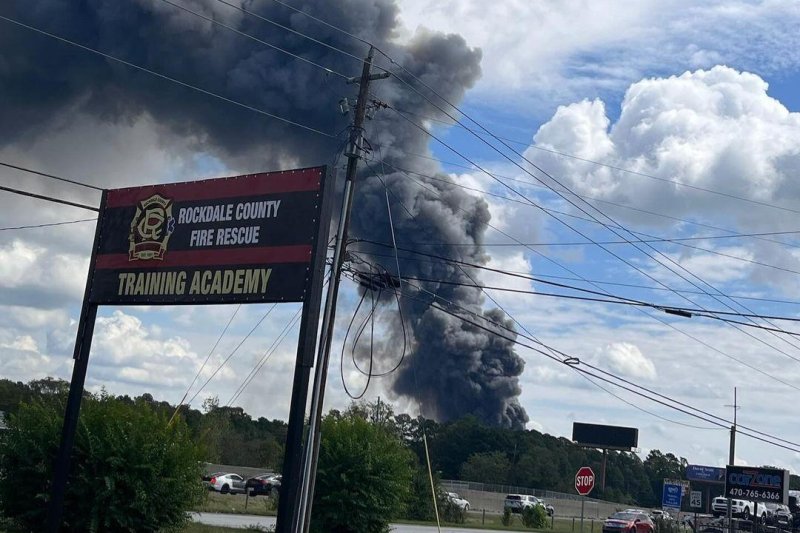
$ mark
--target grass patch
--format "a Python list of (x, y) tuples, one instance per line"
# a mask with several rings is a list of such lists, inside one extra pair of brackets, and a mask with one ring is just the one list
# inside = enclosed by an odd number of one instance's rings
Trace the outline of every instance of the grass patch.
[(204, 512), (234, 514), (248, 514), (266, 516), (276, 516), (276, 501), (274, 498), (263, 496), (248, 497), (243, 494), (232, 495), (228, 494), (223, 495), (216, 492), (208, 491), (202, 503), (192, 510), (198, 512)]

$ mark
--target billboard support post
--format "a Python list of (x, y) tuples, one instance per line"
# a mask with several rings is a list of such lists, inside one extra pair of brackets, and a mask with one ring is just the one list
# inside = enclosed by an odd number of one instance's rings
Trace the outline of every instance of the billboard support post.
[(77, 330), (76, 342), (73, 355), (74, 362), (59, 448), (54, 465), (53, 480), (47, 518), (47, 531), (54, 533), (59, 532), (63, 511), (65, 490), (71, 462), (71, 452), (75, 436), (87, 369), (98, 305), (90, 303), (91, 288), (97, 252), (99, 245), (103, 210), (105, 206), (107, 193), (103, 190), (99, 211), (101, 215), (98, 219), (97, 223), (82, 307)]

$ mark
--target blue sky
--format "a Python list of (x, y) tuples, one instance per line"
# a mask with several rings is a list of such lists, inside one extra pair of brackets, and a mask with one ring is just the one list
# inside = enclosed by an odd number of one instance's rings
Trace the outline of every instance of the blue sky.
[[(483, 51), (483, 76), (466, 96), (461, 108), (500, 136), (547, 148), (701, 187), (799, 209), (800, 49), (795, 29), (800, 19), (795, 1), (739, 2), (540, 2), (518, 5), (464, 0), (400, 2), (403, 41), (424, 28), (459, 34)], [(544, 342), (625, 377), (724, 417), (735, 385), (740, 389), (742, 423), (800, 442), (792, 407), (799, 392), (722, 355), (726, 354), (791, 383), (800, 383), (799, 342), (755, 331), (759, 341), (716, 321), (657, 315), (680, 332), (631, 308), (493, 291), (504, 307)], [(3, 376), (25, 380), (52, 374), (66, 377), (93, 226), (85, 223), (0, 236), (0, 286), (20, 301), (5, 301), (0, 316), (0, 369)], [(149, 390), (165, 400), (177, 402), (234, 310), (233, 306), (103, 309), (87, 384), (133, 395)], [(643, 453), (652, 447), (675, 451), (696, 463), (722, 465), (727, 454), (726, 432), (685, 426), (705, 424), (617, 390), (624, 402), (596, 388), (568, 370), (520, 348), (526, 363), (520, 400), (532, 418), (529, 427), (568, 436), (572, 420), (639, 426)], [(60, 169), (73, 176), (119, 175), (122, 184), (180, 180), (234, 172), (208, 154), (161, 147), (155, 123), (146, 118), (122, 128), (79, 122), (23, 147), (0, 150), (5, 158)], [(797, 230), (796, 214), (705, 193), (513, 145), (580, 194), (742, 233)], [(706, 250), (671, 244), (653, 244), (671, 259), (727, 294), (800, 301), (798, 239), (786, 234), (782, 244), (756, 239), (699, 240), (686, 243)], [(626, 244), (607, 246), (645, 275), (594, 246), (553, 246), (537, 249), (586, 279), (657, 286), (656, 279), (672, 288), (697, 289)], [(237, 403), (256, 416), (286, 417), (294, 343), (287, 339)], [(494, 224), (526, 243), (576, 242), (582, 238), (533, 208), (487, 196)], [(197, 398), (215, 393), (225, 402), (296, 310), (288, 306), (277, 311)], [(671, 238), (720, 235), (726, 232), (597, 204), (627, 228)], [(529, 181), (533, 178), (460, 129), (435, 126), (434, 132), (495, 174)], [(490, 247), (492, 267), (542, 276), (574, 276), (522, 247)], [(4, 203), (3, 225), (81, 219), (87, 214), (70, 208), (40, 206), (26, 201)], [(798, 454), (741, 439), (738, 457), (749, 464), (779, 464), (800, 471)], [(222, 361), (266, 310), (264, 305), (244, 307), (209, 362), (211, 370)], [(457, 183), (507, 196), (508, 190), (477, 171), (441, 164)], [(605, 286), (616, 294), (674, 305), (692, 305), (669, 291)], [(581, 215), (554, 195), (519, 182), (510, 182), (543, 207)], [(755, 312), (800, 317), (798, 305), (741, 300)], [(92, 160), (59, 160), (72, 149), (76, 132), (99, 148)], [(487, 273), (484, 283), (545, 292), (547, 286)], [(331, 368), (327, 403), (332, 408), (347, 405), (336, 367)], [(595, 224), (563, 218), (594, 240), (618, 240), (617, 236)], [(350, 288), (343, 293), (339, 339), (356, 301)], [(466, 164), (446, 149), (431, 142), (430, 149), (440, 160)], [(696, 304), (721, 310), (720, 301), (688, 294)], [(366, 398), (387, 395), (385, 383), (377, 379)], [(53, 305), (24, 304), (45, 293)], [(415, 404), (396, 398), (398, 410), (415, 411)], [(489, 229), (486, 242), (507, 242)]]

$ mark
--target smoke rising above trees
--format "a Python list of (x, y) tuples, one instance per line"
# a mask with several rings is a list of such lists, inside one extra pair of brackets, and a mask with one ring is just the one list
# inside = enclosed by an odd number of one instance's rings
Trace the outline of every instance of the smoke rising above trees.
[[(330, 73), (157, 0), (44, 0), (33, 5), (17, 0), (0, 5), (0, 14), (148, 68), (181, 81), (336, 136), (345, 129), (350, 119), (337, 112), (337, 99), (355, 92), (337, 72), (350, 77), (360, 71), (359, 61), (213, 0), (178, 0), (179, 4), (330, 69)], [(4, 119), (0, 124), (0, 148), (26, 145), (84, 117), (123, 127), (145, 117), (151, 121), (162, 145), (188, 146), (195, 152), (209, 154), (240, 172), (315, 165), (330, 162), (341, 149), (341, 139), (323, 136), (259, 115), (0, 20), (0, 100)], [(391, 378), (393, 394), (417, 400), (424, 416), (448, 421), (470, 412), (489, 424), (522, 428), (529, 418), (517, 400), (520, 391), (518, 380), (525, 364), (509, 342), (414, 299), (403, 299), (401, 304), (410, 344), (407, 360)], [(387, 165), (383, 183), (363, 165), (354, 207), (352, 237), (391, 243), (387, 218), (384, 182), (391, 192), (396, 233), (409, 239), (430, 242), (469, 242), (475, 245), (445, 252), (464, 262), (485, 263), (488, 259), (481, 245), (490, 215), (486, 202), (451, 184), (448, 175), (438, 174), (439, 181), (426, 181), (427, 191)], [(462, 37), (419, 30), (408, 42), (397, 42), (399, 8), (392, 0), (304, 1), (292, 5), (375, 44), (448, 100), (457, 103), (480, 76), (481, 51), (469, 47)], [(392, 111), (383, 111), (367, 125), (366, 137), (376, 149), (371, 153), (387, 163), (425, 174), (439, 173), (437, 162), (408, 157), (408, 153), (430, 155), (427, 137)], [(273, 2), (244, 0), (233, 3), (278, 23), (304, 33), (360, 58), (367, 48), (358, 41)], [(511, 322), (499, 309), (486, 309), (481, 289), (424, 282), (424, 288), (471, 311), (512, 328)], [(398, 108), (437, 118), (441, 113), (421, 96), (391, 79), (374, 84), (375, 95)], [(473, 283), (470, 275), (452, 265), (400, 260), (400, 275)], [(387, 339), (378, 357), (395, 356), (404, 331), (387, 304)], [(85, 146), (79, 157), (89, 157), (93, 146)], [(110, 176), (102, 186), (121, 186)]]

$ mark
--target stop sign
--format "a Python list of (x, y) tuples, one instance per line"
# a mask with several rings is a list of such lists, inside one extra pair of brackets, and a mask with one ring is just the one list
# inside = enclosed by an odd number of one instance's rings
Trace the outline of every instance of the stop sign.
[(594, 473), (590, 467), (584, 466), (579, 469), (575, 477), (575, 487), (578, 494), (584, 496), (589, 494), (593, 489), (595, 482), (595, 477)]

